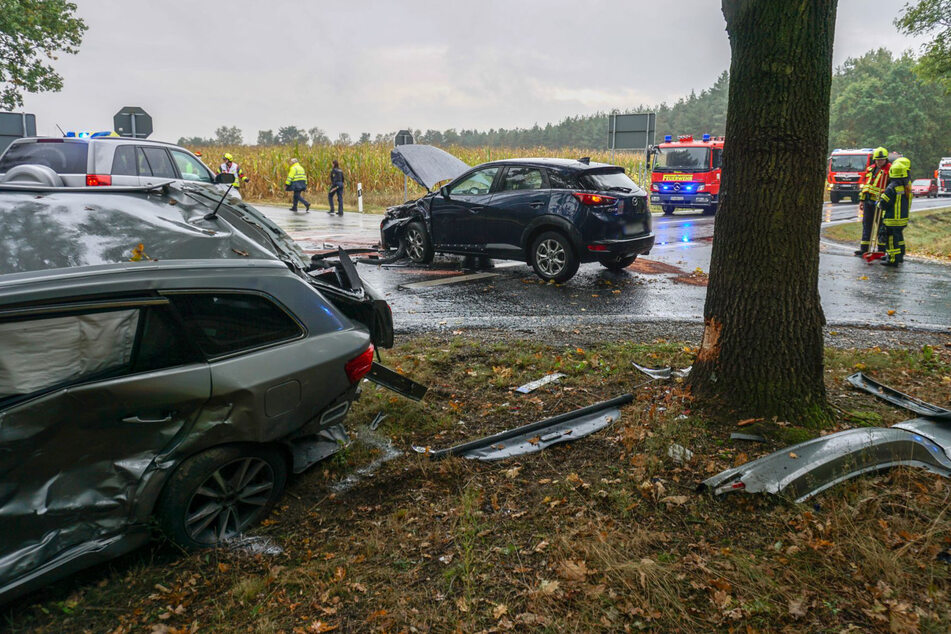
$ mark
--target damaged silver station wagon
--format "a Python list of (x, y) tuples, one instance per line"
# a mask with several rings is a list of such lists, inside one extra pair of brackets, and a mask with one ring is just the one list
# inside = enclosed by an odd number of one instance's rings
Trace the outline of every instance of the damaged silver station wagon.
[(225, 198), (211, 185), (171, 183), (139, 188), (69, 188), (24, 182), (0, 183), (0, 552), (0, 604), (72, 572), (130, 551), (146, 541), (155, 522), (171, 540), (186, 548), (218, 545), (262, 520), (280, 496), (288, 478), (338, 450), (347, 439), (342, 422), (373, 364), (374, 346), (392, 346), (392, 319), (388, 305), (363, 283), (343, 252), (337, 261), (307, 260), (289, 237), (252, 207)]

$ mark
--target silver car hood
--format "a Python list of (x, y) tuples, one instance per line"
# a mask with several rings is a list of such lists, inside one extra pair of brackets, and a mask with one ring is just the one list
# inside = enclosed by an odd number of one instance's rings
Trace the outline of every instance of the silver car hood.
[(401, 145), (391, 150), (391, 160), (394, 166), (416, 182), (430, 191), (437, 183), (448, 180), (452, 180), (463, 174), (472, 167), (452, 155), (436, 147), (427, 145)]

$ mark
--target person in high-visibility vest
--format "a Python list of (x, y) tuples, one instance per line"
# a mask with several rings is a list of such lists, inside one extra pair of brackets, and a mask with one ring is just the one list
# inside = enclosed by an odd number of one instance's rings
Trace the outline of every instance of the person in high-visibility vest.
[(218, 173), (224, 173), (233, 174), (235, 178), (231, 192), (235, 196), (239, 199), (241, 199), (240, 189), (242, 182), (246, 182), (249, 180), (238, 164), (233, 161), (233, 156), (229, 153), (225, 153), (222, 158), (224, 162), (219, 166)]
[(903, 232), (908, 223), (909, 214), (912, 195), (909, 176), (910, 162), (906, 157), (900, 157), (891, 164), (889, 175), (889, 184), (881, 194), (878, 203), (881, 213), (881, 222), (882, 228), (879, 235), (884, 234), (885, 257), (881, 261), (881, 265), (895, 267), (903, 262), (905, 251), (905, 244)]
[(305, 207), (305, 212), (309, 212), (310, 204), (301, 194), (307, 187), (307, 177), (304, 169), (296, 157), (290, 160), (290, 168), (285, 183), (285, 189), (294, 193), (292, 205), (289, 209), (292, 211), (298, 211), (298, 203), (303, 203)]
[(878, 147), (873, 152), (873, 162), (867, 167), (862, 179), (862, 184), (859, 195), (860, 203), (860, 210), (862, 214), (862, 237), (859, 249), (853, 253), (857, 256), (861, 256), (868, 251), (871, 240), (871, 233), (878, 200), (887, 185), (889, 170), (891, 166), (888, 162), (888, 150), (883, 147)]

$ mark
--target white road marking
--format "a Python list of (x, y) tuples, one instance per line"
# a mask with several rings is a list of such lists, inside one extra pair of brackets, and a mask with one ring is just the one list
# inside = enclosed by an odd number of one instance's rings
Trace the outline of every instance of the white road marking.
[(476, 273), (474, 274), (464, 275), (412, 283), (399, 285), (398, 289), (414, 289), (445, 285), (468, 281), (471, 281), (490, 278), (499, 276), (497, 273)]

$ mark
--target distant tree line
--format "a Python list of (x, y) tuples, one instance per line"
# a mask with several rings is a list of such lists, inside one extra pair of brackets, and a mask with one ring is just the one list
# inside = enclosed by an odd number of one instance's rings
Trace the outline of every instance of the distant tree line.
[[(896, 57), (886, 49), (877, 49), (857, 58), (851, 58), (833, 72), (829, 150), (838, 147), (875, 147), (882, 145), (910, 157), (917, 175), (928, 175), (940, 156), (951, 156), (951, 114), (943, 86), (919, 74), (919, 63), (909, 52)], [(607, 113), (600, 112), (592, 115), (568, 117), (555, 124), (537, 125), (527, 128), (478, 130), (474, 129), (413, 130), (416, 142), (439, 146), (488, 147), (569, 147), (603, 149), (607, 147)], [(729, 74), (723, 71), (709, 88), (680, 99), (675, 104), (643, 105), (623, 111), (627, 113), (656, 112), (656, 137), (659, 142), (665, 135), (700, 134), (724, 135), (729, 87)], [(308, 130), (291, 125), (272, 130), (260, 130), (257, 136), (257, 145), (329, 144), (350, 145), (354, 142), (347, 133), (341, 133), (333, 143), (322, 129), (315, 127)], [(216, 130), (214, 139), (184, 138), (178, 142), (185, 145), (234, 145), (242, 142), (241, 130), (224, 126)], [(364, 131), (355, 143), (391, 143), (396, 132), (372, 135)], [(797, 148), (789, 148), (794, 157)]]

